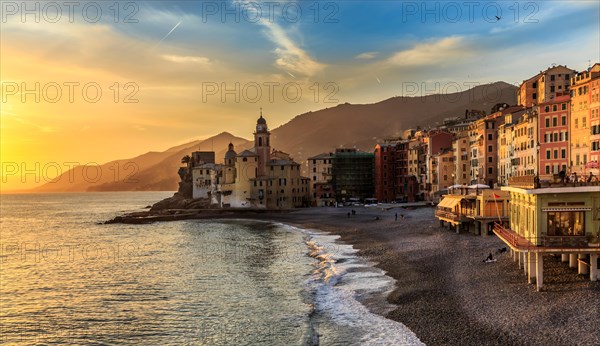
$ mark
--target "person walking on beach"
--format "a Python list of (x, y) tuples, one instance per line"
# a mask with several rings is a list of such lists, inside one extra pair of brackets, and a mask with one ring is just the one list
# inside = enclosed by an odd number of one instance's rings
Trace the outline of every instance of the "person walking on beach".
[(399, 214), (395, 213), (395, 221), (399, 220), (398, 219), (398, 215)]
[(348, 218), (350, 218), (350, 212), (348, 212), (347, 215)]

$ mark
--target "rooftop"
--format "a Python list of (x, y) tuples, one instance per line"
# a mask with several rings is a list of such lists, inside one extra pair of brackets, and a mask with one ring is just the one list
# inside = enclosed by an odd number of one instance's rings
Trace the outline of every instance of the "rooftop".
[(565, 182), (547, 181), (539, 181), (534, 175), (525, 175), (527, 176), (510, 177), (508, 186), (500, 188), (505, 191), (510, 191), (525, 190), (519, 192), (524, 192), (528, 194), (559, 193), (582, 192), (600, 192), (600, 182), (596, 175), (590, 182), (588, 176), (578, 178), (577, 181), (569, 182), (567, 178)]

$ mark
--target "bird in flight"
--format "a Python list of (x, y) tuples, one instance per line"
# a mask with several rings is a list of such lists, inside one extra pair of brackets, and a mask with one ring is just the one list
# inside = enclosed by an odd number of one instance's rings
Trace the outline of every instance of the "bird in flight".
[(502, 18), (498, 16), (495, 16), (495, 17), (497, 20), (498, 21)]

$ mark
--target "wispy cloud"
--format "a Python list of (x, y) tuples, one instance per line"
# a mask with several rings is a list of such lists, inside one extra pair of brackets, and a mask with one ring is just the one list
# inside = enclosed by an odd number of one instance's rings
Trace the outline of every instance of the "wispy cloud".
[(472, 52), (464, 37), (460, 36), (453, 36), (439, 39), (425, 43), (418, 44), (410, 49), (397, 52), (387, 59), (387, 63), (397, 66), (424, 66), (450, 62), (455, 62), (463, 58), (470, 56)]
[(378, 52), (365, 52), (355, 56), (355, 59), (364, 60), (369, 60), (375, 58), (378, 54)]
[[(296, 43), (290, 36), (289, 32), (281, 25), (263, 16), (257, 23), (263, 26), (266, 30), (264, 31), (269, 40), (277, 46), (274, 51), (277, 57), (275, 65), (286, 71), (291, 71), (308, 76), (312, 76), (322, 71), (327, 66), (318, 61)], [(250, 1), (239, 1), (243, 3), (250, 3)], [(255, 7), (249, 7), (252, 11)]]
[(205, 57), (197, 56), (191, 56), (171, 55), (162, 55), (162, 58), (165, 60), (176, 63), (191, 63), (205, 65), (210, 65), (211, 63), (210, 59)]

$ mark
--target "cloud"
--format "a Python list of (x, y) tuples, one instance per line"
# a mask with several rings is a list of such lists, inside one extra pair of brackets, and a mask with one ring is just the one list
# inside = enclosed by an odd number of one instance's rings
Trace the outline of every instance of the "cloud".
[[(277, 57), (275, 65), (286, 71), (291, 71), (308, 76), (312, 76), (322, 71), (327, 66), (319, 62), (292, 40), (289, 33), (279, 24), (261, 15), (261, 19), (257, 23), (261, 25), (266, 29), (264, 32), (269, 40), (277, 46), (274, 51)], [(249, 11), (256, 11), (253, 6), (249, 6)], [(251, 1), (239, 1), (243, 3), (248, 3)]]
[(452, 62), (464, 61), (463, 59), (471, 55), (473, 51), (468, 45), (464, 37), (460, 36), (452, 36), (424, 43), (416, 44), (413, 48), (396, 53), (386, 60), (389, 64), (397, 66), (422, 66), (442, 64)]
[(364, 60), (369, 60), (375, 58), (378, 54), (378, 52), (365, 52), (355, 56), (355, 59)]
[(171, 55), (162, 55), (162, 58), (165, 60), (176, 63), (192, 63), (204, 65), (210, 65), (211, 63), (210, 59), (205, 57), (197, 56), (191, 56)]

